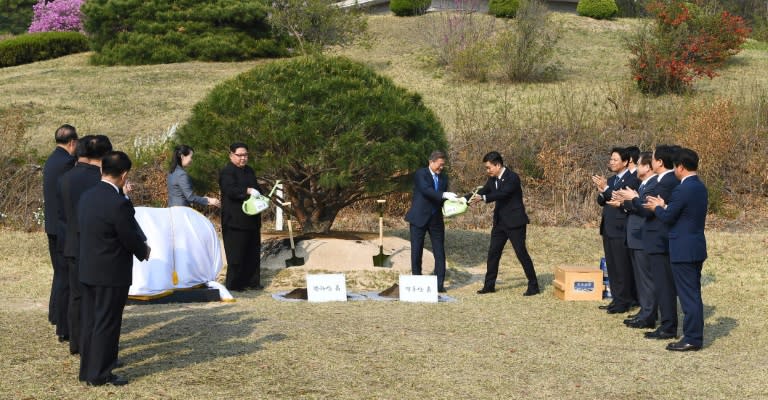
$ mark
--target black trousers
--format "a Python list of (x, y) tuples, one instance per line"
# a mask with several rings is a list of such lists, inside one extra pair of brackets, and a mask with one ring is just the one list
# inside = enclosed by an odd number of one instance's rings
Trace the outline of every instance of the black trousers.
[(79, 280), (79, 259), (72, 257), (65, 257), (68, 265), (69, 281), (68, 325), (70, 338), (69, 345), (71, 354), (75, 354), (79, 353), (81, 342), (81, 309), (82, 291), (81, 284)]
[(635, 291), (634, 277), (630, 255), (630, 252), (625, 243), (625, 238), (612, 238), (603, 236), (603, 243), (610, 286), (613, 299), (612, 303), (618, 307), (627, 308), (637, 302)]
[(53, 277), (49, 307), (49, 321), (56, 326), (56, 334), (59, 336), (69, 336), (68, 321), (69, 285), (69, 276), (67, 263), (62, 252), (57, 248), (60, 247), (57, 236), (48, 234), (49, 250), (53, 266)]
[(527, 279), (529, 288), (538, 288), (538, 282), (533, 263), (525, 244), (526, 239), (527, 225), (511, 228), (505, 228), (498, 225), (494, 225), (491, 232), (491, 237), (487, 260), (487, 271), (485, 276), (484, 289), (491, 289), (495, 288), (499, 267), (500, 259), (507, 240), (511, 242), (517, 258), (522, 266)]
[(222, 229), (223, 238), (227, 261), (227, 269), (225, 283), (226, 288), (230, 290), (243, 290), (249, 287), (255, 287), (260, 285), (260, 271), (261, 239), (260, 230), (243, 230), (224, 226)]
[(113, 366), (117, 358), (123, 311), (128, 297), (129, 287), (115, 287), (93, 286), (82, 283), (82, 308), (81, 323), (82, 345), (80, 349), (81, 358), (79, 380), (98, 384), (102, 384), (109, 380)]
[(445, 232), (444, 221), (440, 212), (442, 211), (438, 210), (430, 218), (426, 226), (420, 227), (410, 224), (411, 260), (412, 275), (422, 275), (422, 261), (423, 251), (426, 233), (429, 232), (435, 263), (434, 273), (437, 277), (437, 286), (439, 290), (444, 288), (444, 283), (446, 272), (446, 260), (444, 244)]
[(666, 333), (672, 333), (676, 334), (678, 325), (677, 306), (677, 293), (670, 263), (669, 254), (649, 254), (652, 277), (653, 275), (655, 297), (659, 308), (660, 330)]
[[(59, 300), (62, 296), (61, 292), (64, 288), (65, 284), (68, 280), (68, 276), (64, 271), (66, 268), (66, 262), (62, 253), (58, 250), (57, 235), (51, 234), (47, 234), (49, 254), (50, 255), (53, 271), (53, 276), (49, 301), (49, 306), (48, 319), (51, 324), (56, 325), (59, 311), (57, 307)], [(57, 335), (59, 330), (57, 326)]]

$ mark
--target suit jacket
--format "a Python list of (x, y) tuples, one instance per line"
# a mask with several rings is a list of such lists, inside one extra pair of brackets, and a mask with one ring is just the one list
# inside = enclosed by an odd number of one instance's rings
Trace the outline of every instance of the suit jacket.
[(178, 165), (173, 172), (169, 174), (167, 179), (168, 199), (168, 207), (179, 206), (189, 206), (193, 203), (204, 205), (208, 205), (208, 200), (204, 197), (196, 195), (193, 191), (189, 176), (185, 170)]
[(627, 214), (625, 210), (607, 205), (605, 203), (611, 199), (614, 189), (632, 188), (636, 190), (639, 186), (639, 180), (627, 170), (620, 179), (617, 174), (611, 177), (607, 180), (607, 189), (597, 195), (597, 200), (598, 204), (603, 207), (600, 226), (600, 234), (609, 238), (626, 238), (626, 226)]
[(130, 286), (132, 282), (133, 257), (143, 260), (148, 258), (149, 252), (145, 237), (134, 216), (135, 212), (133, 204), (108, 183), (101, 181), (81, 195), (78, 207), (78, 220), (80, 228), (80, 250), (79, 265), (80, 281), (88, 285), (113, 287)]
[(259, 214), (252, 216), (245, 214), (242, 210), (242, 204), (250, 195), (245, 191), (249, 187), (254, 188), (260, 192), (263, 193), (252, 168), (246, 165), (244, 168), (239, 168), (230, 162), (220, 171), (219, 178), (219, 184), (222, 195), (221, 204), (221, 220), (222, 226), (244, 230), (261, 230), (261, 215)]
[(58, 182), (61, 176), (73, 167), (76, 159), (61, 147), (57, 146), (48, 158), (43, 168), (43, 190), (44, 210), (45, 232), (49, 234), (58, 235), (63, 235), (64, 231), (64, 227), (59, 220), (59, 216), (61, 212), (59, 203), (58, 190)]
[(79, 257), (80, 245), (79, 237), (80, 231), (78, 217), (78, 205), (81, 195), (86, 191), (96, 185), (101, 181), (101, 176), (100, 167), (86, 163), (77, 163), (74, 168), (64, 174), (60, 179), (60, 183), (62, 206), (66, 227), (65, 242), (63, 250), (66, 257)]
[[(642, 201), (638, 198), (634, 198), (633, 202), (639, 214), (646, 218), (643, 228), (642, 239), (643, 237), (643, 250), (649, 254), (669, 254), (669, 243), (668, 226), (656, 218), (655, 213), (642, 207)], [(670, 171), (659, 180), (656, 177), (657, 183), (652, 189), (646, 189), (646, 196), (659, 196), (668, 202), (671, 197), (672, 192), (679, 183), (674, 173)]]
[[(528, 224), (529, 220), (524, 206), (521, 182), (519, 176), (514, 172), (510, 168), (506, 167), (500, 178), (489, 177), (482, 189), (478, 190), (478, 194), (484, 196), (486, 203), (495, 203), (493, 215), (493, 225), (509, 228), (515, 228)], [(498, 188), (496, 184), (498, 179)]]
[(622, 206), (628, 214), (627, 221), (627, 247), (632, 249), (639, 250), (644, 249), (643, 232), (647, 214), (649, 211), (643, 208), (641, 204), (645, 203), (645, 198), (651, 193), (653, 193), (657, 185), (656, 177), (654, 175), (643, 187), (642, 183), (638, 190), (638, 197), (631, 200), (624, 201)]
[(675, 263), (691, 263), (702, 262), (707, 258), (706, 243), (704, 232), (708, 203), (708, 194), (706, 188), (697, 175), (692, 175), (684, 179), (673, 191), (665, 209), (661, 207), (656, 207), (655, 212), (656, 217), (669, 226), (670, 262)]
[(427, 225), (432, 215), (436, 214), (442, 219), (442, 212), (441, 208), (444, 201), (442, 197), (447, 190), (448, 186), (448, 179), (446, 175), (441, 172), (438, 176), (438, 189), (435, 190), (433, 177), (428, 167), (424, 167), (417, 170), (414, 176), (414, 183), (412, 204), (405, 216), (405, 220), (418, 227), (423, 227)]

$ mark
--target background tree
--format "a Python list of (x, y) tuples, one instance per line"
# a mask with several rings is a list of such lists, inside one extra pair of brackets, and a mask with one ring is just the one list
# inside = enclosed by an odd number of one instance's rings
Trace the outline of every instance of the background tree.
[(400, 180), (425, 163), (430, 151), (447, 148), (443, 129), (434, 114), (423, 104), (420, 96), (395, 86), (390, 79), (380, 76), (367, 67), (344, 58), (330, 58), (318, 56), (276, 61), (262, 65), (218, 86), (203, 100), (195, 106), (191, 118), (177, 133), (177, 141), (191, 145), (196, 151), (193, 175), (203, 176), (209, 185), (217, 179), (217, 172), (227, 161), (228, 144), (237, 141), (248, 143), (257, 176), (272, 182), (278, 178), (285, 183), (285, 198), (293, 204), (295, 214), (305, 232), (328, 232), (340, 209), (359, 201), (395, 191)]
[(267, 18), (269, 7), (265, 0), (155, 0), (151, 1), (137, 0), (89, 0), (81, 7), (85, 17), (85, 28), (92, 40), (92, 46), (96, 53), (92, 59), (93, 63), (110, 65), (117, 64), (133, 65), (182, 62), (192, 60), (217, 61), (235, 61), (263, 57), (285, 55), (285, 49), (273, 36)]
[(33, 11), (32, 7), (36, 2), (36, 0), (0, 0), (0, 34), (6, 33), (19, 34), (27, 31), (32, 19)]
[(322, 52), (325, 47), (331, 45), (345, 45), (350, 44), (364, 33), (367, 27), (366, 18), (357, 7), (343, 8), (334, 5), (335, 1), (331, 0), (277, 0), (272, 3), (272, 8), (269, 18), (270, 24), (279, 32), (295, 40), (298, 50), (302, 54), (306, 54)]

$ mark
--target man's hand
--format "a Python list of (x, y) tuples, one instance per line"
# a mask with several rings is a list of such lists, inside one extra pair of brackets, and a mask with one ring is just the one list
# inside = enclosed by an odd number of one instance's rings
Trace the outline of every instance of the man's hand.
[(220, 207), (220, 201), (216, 198), (210, 197), (206, 197), (207, 201), (208, 201), (208, 205), (216, 207)]
[(247, 194), (251, 195), (253, 197), (259, 196), (260, 194), (260, 193), (257, 189), (248, 187), (250, 188), (247, 188)]
[(605, 190), (607, 186), (607, 180), (604, 176), (600, 175), (593, 175), (591, 178), (593, 182), (596, 186), (599, 191), (601, 192)]
[(621, 207), (622, 201), (614, 199), (611, 200), (607, 201), (606, 200), (606, 204), (615, 208)]
[(648, 196), (646, 197), (646, 201), (643, 206), (643, 207), (651, 211), (654, 211), (656, 207), (664, 207), (665, 203), (664, 199), (658, 196)]
[(612, 199), (623, 201), (631, 200), (634, 198), (639, 197), (639, 194), (633, 189), (628, 188), (624, 189), (616, 190), (612, 192)]
[(442, 196), (443, 199), (451, 200), (456, 198), (457, 196), (455, 193), (451, 192), (444, 192)]

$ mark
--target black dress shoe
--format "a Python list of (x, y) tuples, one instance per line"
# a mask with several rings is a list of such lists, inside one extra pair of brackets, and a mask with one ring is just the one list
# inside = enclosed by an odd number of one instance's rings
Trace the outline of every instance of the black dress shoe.
[(677, 338), (676, 333), (663, 332), (658, 329), (653, 331), (644, 333), (644, 337), (648, 339), (655, 339), (662, 340)]
[(88, 381), (86, 382), (88, 386), (101, 386), (105, 385), (116, 386), (121, 386), (126, 385), (130, 382), (128, 380), (119, 376), (111, 374), (108, 379), (101, 381)]
[(64, 342), (68, 342), (69, 340), (69, 336), (67, 335), (58, 335), (57, 334), (58, 342), (62, 343)]
[(444, 288), (438, 288), (438, 293), (447, 293), (447, 290)]
[(636, 321), (631, 323), (627, 323), (626, 325), (631, 328), (642, 329), (651, 329), (655, 328), (655, 322), (650, 322), (639, 320)]
[(603, 310), (607, 310), (611, 308), (614, 308), (618, 305), (614, 302), (611, 302), (611, 303), (598, 306), (599, 309)]
[(631, 314), (626, 317), (629, 319), (636, 319), (639, 315), (639, 313), (634, 313), (636, 314)]
[(667, 350), (672, 351), (697, 351), (701, 349), (701, 346), (697, 346), (687, 343), (686, 343), (681, 340), (681, 341), (677, 342), (669, 343), (666, 347)]
[(536, 295), (540, 293), (540, 291), (538, 287), (534, 288), (530, 288), (530, 286), (523, 294), (523, 296), (531, 296)]
[(495, 288), (483, 288), (479, 290), (478, 289), (477, 294), (495, 293)]
[(124, 362), (120, 359), (119, 358), (114, 361), (113, 366), (114, 369), (121, 368), (125, 366)]
[(247, 287), (248, 289), (255, 290), (263, 290), (264, 288), (264, 286), (259, 284), (260, 285), (251, 285)]
[(625, 313), (629, 311), (629, 308), (625, 307), (615, 307), (613, 308), (608, 308), (607, 311), (608, 314), (614, 314)]
[(625, 325), (629, 325), (630, 323), (634, 323), (640, 321), (635, 317), (629, 316), (628, 318), (623, 320), (623, 322)]

